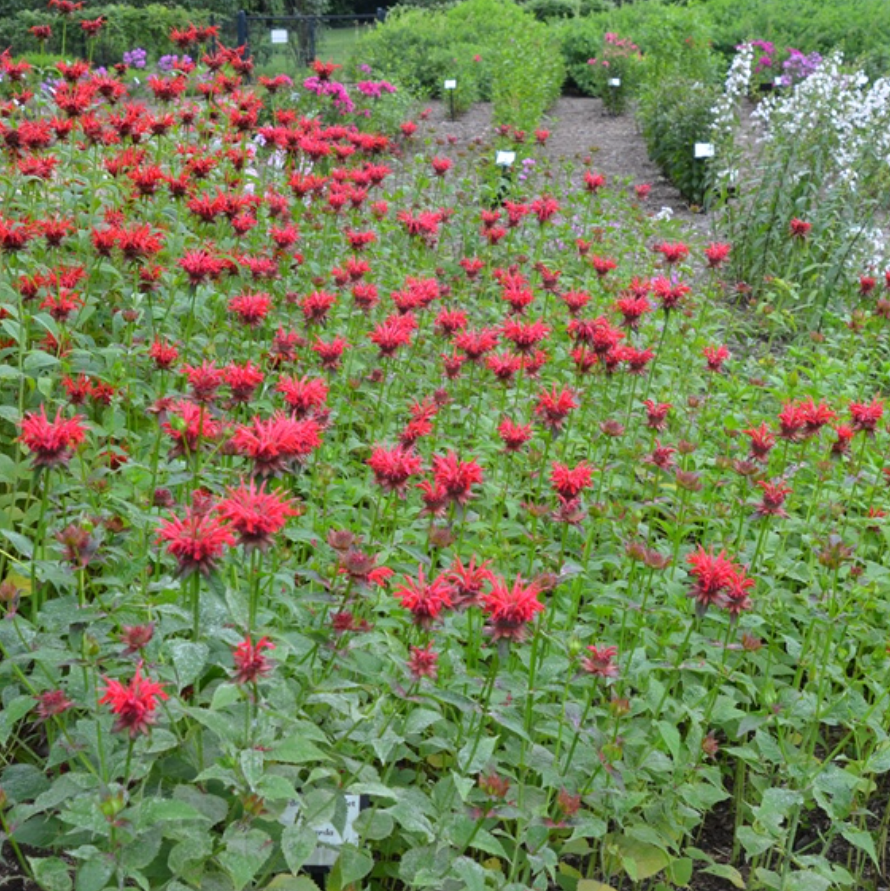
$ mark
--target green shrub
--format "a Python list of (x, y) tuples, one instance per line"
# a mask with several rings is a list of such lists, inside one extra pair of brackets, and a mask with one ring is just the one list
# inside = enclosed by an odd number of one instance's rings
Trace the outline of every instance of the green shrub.
[[(93, 57), (95, 64), (108, 65), (121, 61), (124, 52), (139, 47), (145, 49), (152, 61), (163, 55), (176, 51), (168, 36), (172, 28), (185, 26), (190, 22), (207, 25), (211, 14), (207, 9), (188, 9), (178, 6), (164, 6), (156, 3), (142, 8), (122, 5), (92, 6), (88, 9), (90, 18), (104, 17), (106, 22), (99, 36)], [(63, 30), (61, 19), (39, 12), (23, 10), (8, 18), (0, 19), (0, 46), (11, 47), (15, 54), (35, 53), (41, 46), (28, 29), (35, 25), (49, 23), (53, 25), (53, 35), (44, 50), (51, 54), (62, 54)], [(65, 52), (67, 56), (86, 55), (86, 44), (77, 20), (68, 21)]]
[(564, 65), (552, 32), (544, 24), (532, 22), (524, 27), (494, 50), (494, 78), (492, 86), (493, 113), (496, 124), (509, 124), (518, 129), (529, 131), (537, 127), (544, 112), (559, 97), (565, 76)]
[(467, 0), (463, 3), (440, 9), (395, 8), (384, 24), (362, 38), (356, 47), (355, 62), (371, 64), (376, 76), (386, 77), (417, 96), (444, 97), (443, 83), (447, 79), (456, 79), (458, 85), (454, 97), (457, 110), (465, 110), (473, 101), (493, 99), (502, 121), (523, 128), (536, 125), (544, 108), (558, 96), (563, 81), (563, 69), (558, 45), (551, 30), (511, 0)]
[(704, 204), (710, 184), (709, 161), (694, 158), (694, 143), (708, 141), (714, 119), (714, 107), (720, 91), (713, 85), (680, 77), (676, 77), (650, 84), (640, 99), (637, 113), (650, 157), (671, 180), (686, 199), (696, 204)]
[(601, 12), (611, 8), (613, 4), (608, 0), (528, 0), (522, 4), (524, 10), (532, 14), (540, 21), (551, 21), (588, 15), (594, 12)]

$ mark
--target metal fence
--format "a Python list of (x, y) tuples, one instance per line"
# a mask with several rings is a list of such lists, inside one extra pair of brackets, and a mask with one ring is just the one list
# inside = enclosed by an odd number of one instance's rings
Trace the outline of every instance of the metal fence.
[(385, 10), (379, 9), (375, 15), (344, 15), (330, 16), (286, 15), (274, 16), (239, 13), (235, 20), (236, 46), (246, 46), (248, 55), (253, 58), (257, 75), (296, 74), (315, 59), (343, 64), (348, 62), (358, 38), (385, 18)]

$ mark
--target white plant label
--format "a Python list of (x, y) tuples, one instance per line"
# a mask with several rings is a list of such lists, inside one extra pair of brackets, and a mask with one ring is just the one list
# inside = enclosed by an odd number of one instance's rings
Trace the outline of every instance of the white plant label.
[(497, 166), (507, 167), (511, 166), (515, 162), (516, 152), (512, 151), (505, 151), (501, 150), (497, 152), (495, 162)]
[(694, 156), (696, 159), (705, 158), (710, 158), (715, 156), (715, 146), (711, 143), (695, 143), (694, 148)]
[(779, 77), (775, 79), (774, 83), (774, 87), (779, 88), (785, 86), (785, 83), (783, 77)]
[[(361, 812), (361, 796), (357, 794), (347, 794), (344, 796), (346, 805), (346, 819), (342, 836), (332, 824), (328, 823), (315, 827), (318, 846), (304, 863), (309, 866), (333, 867), (339, 855), (338, 847), (345, 843), (355, 844), (360, 840), (353, 824)], [(300, 808), (297, 802), (291, 801), (281, 815), (280, 822), (286, 825), (291, 825), (295, 823), (299, 814)]]
[(608, 81), (608, 85), (611, 87), (621, 87), (621, 82), (620, 78), (610, 78)]
[(444, 81), (444, 90), (455, 90), (457, 86), (457, 81), (454, 79), (449, 79)]
[(270, 34), (271, 44), (288, 44), (288, 33), (286, 29), (271, 29)]

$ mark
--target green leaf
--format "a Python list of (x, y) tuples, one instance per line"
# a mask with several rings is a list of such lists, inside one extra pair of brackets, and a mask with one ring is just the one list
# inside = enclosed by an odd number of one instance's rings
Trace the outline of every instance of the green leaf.
[(167, 648), (170, 654), (177, 677), (178, 684), (181, 689), (194, 683), (200, 675), (206, 664), (209, 653), (209, 649), (206, 644), (174, 639), (167, 642)]
[(299, 737), (290, 737), (274, 746), (271, 751), (266, 754), (266, 760), (291, 764), (301, 764), (306, 762), (331, 760), (325, 753), (312, 742), (307, 739)]
[(616, 891), (615, 887), (590, 879), (579, 879), (577, 886), (577, 891)]
[(675, 726), (666, 721), (659, 721), (657, 725), (659, 732), (667, 747), (674, 761), (678, 762), (681, 746), (681, 738), (679, 732)]
[(29, 864), (33, 873), (35, 880), (43, 891), (71, 891), (73, 885), (68, 865), (58, 857), (42, 858), (28, 857)]
[(500, 737), (495, 736), (482, 739), (469, 740), (462, 748), (458, 755), (458, 764), (462, 772), (466, 774), (476, 774), (485, 768), (491, 760), (496, 745)]
[(319, 887), (312, 879), (307, 876), (292, 876), (284, 874), (279, 874), (272, 879), (268, 885), (266, 885), (264, 891), (320, 891)]
[(369, 854), (350, 845), (343, 845), (338, 860), (328, 880), (327, 887), (336, 891), (344, 888), (360, 880), (372, 870), (374, 863), (373, 859)]
[(31, 540), (25, 536), (21, 534), (8, 529), (0, 529), (0, 534), (10, 542), (23, 557), (30, 559), (33, 557), (33, 544)]
[(82, 863), (77, 870), (75, 882), (75, 891), (102, 891), (106, 886), (115, 869), (114, 862), (103, 857), (97, 857)]
[(58, 365), (59, 361), (55, 356), (38, 349), (33, 349), (25, 357), (23, 364), (24, 371), (33, 372), (42, 369)]
[(314, 829), (305, 825), (291, 825), (284, 828), (281, 838), (281, 850), (288, 867), (293, 873), (297, 872), (311, 855), (317, 846), (317, 836)]
[(240, 754), (240, 765), (245, 779), (251, 789), (255, 791), (257, 784), (263, 775), (264, 761), (264, 754), (256, 749), (251, 748), (243, 750)]
[(742, 875), (735, 867), (727, 864), (717, 864), (715, 863), (699, 871), (728, 880), (734, 887), (745, 890), (746, 884)]
[(841, 834), (848, 842), (867, 854), (876, 867), (880, 868), (873, 836), (870, 832), (850, 826), (844, 826), (841, 830)]
[(142, 825), (150, 826), (160, 822), (164, 822), (180, 820), (207, 819), (203, 814), (191, 805), (183, 801), (172, 799), (149, 798), (142, 804), (140, 816)]
[(621, 864), (631, 879), (636, 882), (642, 881), (655, 875), (666, 868), (669, 864), (671, 859), (667, 852), (656, 845), (644, 842), (630, 836), (624, 835), (615, 838), (615, 844)]
[(223, 838), (225, 849), (219, 856), (219, 861), (232, 880), (236, 891), (241, 891), (251, 881), (270, 855), (273, 848), (270, 837), (264, 832), (255, 828), (246, 830), (237, 824), (232, 824), (226, 831)]

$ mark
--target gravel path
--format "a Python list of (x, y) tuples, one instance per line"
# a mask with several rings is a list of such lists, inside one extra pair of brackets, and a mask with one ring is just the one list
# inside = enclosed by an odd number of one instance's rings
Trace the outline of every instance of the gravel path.
[[(579, 162), (588, 155), (593, 157), (593, 169), (606, 175), (609, 180), (625, 180), (632, 184), (651, 184), (648, 205), (656, 210), (669, 206), (675, 215), (703, 233), (711, 229), (708, 215), (690, 212), (688, 205), (673, 186), (648, 158), (645, 143), (630, 112), (615, 116), (607, 114), (600, 99), (585, 97), (562, 97), (546, 115), (542, 126), (552, 131), (546, 149), (552, 159), (569, 159)], [(447, 104), (434, 101), (425, 125), (432, 135), (453, 141), (460, 150), (476, 139), (492, 136), (493, 132), (491, 103), (478, 103), (453, 122), (449, 118)]]

